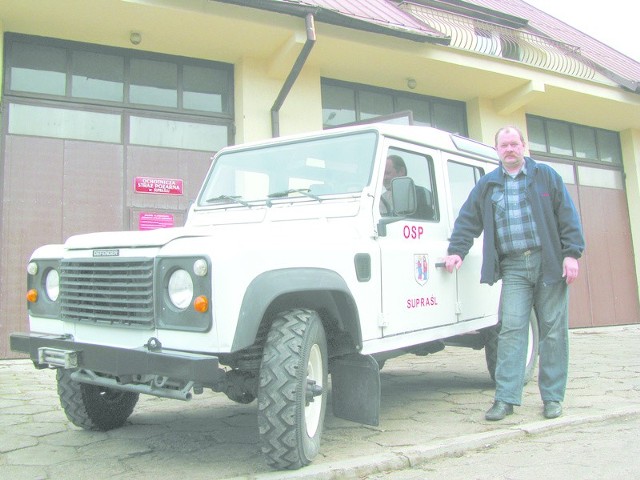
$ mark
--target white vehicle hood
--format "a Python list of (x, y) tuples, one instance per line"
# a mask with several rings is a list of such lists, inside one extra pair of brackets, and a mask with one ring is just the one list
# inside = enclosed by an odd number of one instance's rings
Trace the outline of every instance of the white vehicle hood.
[(146, 231), (125, 231), (103, 232), (94, 233), (72, 236), (65, 243), (65, 248), (69, 250), (74, 250), (104, 248), (120, 248), (129, 247), (133, 248), (156, 247), (163, 246), (172, 241), (179, 238), (192, 237), (198, 237), (206, 235), (204, 228), (189, 228), (180, 227), (174, 228), (157, 229)]

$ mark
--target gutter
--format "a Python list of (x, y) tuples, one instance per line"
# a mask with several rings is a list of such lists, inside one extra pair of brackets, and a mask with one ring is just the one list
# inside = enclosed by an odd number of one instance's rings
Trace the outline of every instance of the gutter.
[(367, 21), (333, 10), (319, 6), (306, 5), (297, 3), (291, 0), (208, 0), (215, 2), (229, 4), (300, 17), (313, 14), (316, 21), (357, 30), (396, 37), (421, 43), (428, 43), (444, 45), (449, 45), (451, 39), (447, 36), (424, 33), (414, 30), (379, 24), (372, 21)]
[(314, 21), (314, 14), (308, 13), (305, 18), (307, 39), (281, 89), (280, 92), (271, 109), (272, 137), (278, 137), (280, 134), (280, 125), (279, 112), (295, 81), (299, 75), (316, 41), (316, 35)]
[(278, 96), (271, 109), (272, 137), (279, 137), (280, 130), (279, 112), (294, 83), (299, 75), (316, 41), (315, 22), (317, 20), (325, 23), (363, 31), (391, 36), (421, 43), (429, 43), (445, 45), (449, 45), (452, 38), (445, 36), (436, 36), (410, 30), (381, 25), (374, 22), (365, 21), (333, 10), (320, 7), (301, 4), (292, 1), (256, 0), (208, 0), (223, 3), (300, 17), (305, 16), (307, 39)]

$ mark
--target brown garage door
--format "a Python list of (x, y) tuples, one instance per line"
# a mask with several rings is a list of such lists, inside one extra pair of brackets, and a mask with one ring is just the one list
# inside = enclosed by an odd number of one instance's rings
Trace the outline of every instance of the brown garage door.
[[(4, 145), (2, 186), (3, 202), (2, 206), (0, 276), (0, 358), (16, 357), (9, 349), (8, 335), (13, 332), (28, 330), (25, 295), (26, 277), (26, 265), (33, 251), (40, 245), (63, 242), (71, 235), (89, 232), (140, 229), (139, 219), (156, 216), (177, 226), (183, 225), (187, 208), (196, 195), (211, 161), (211, 152), (148, 147), (28, 136), (6, 135)], [(134, 181), (136, 177), (159, 179), (180, 179), (182, 192), (160, 193), (135, 192)]]
[[(637, 323), (640, 316), (640, 307), (638, 297), (638, 283), (633, 258), (634, 253), (631, 238), (629, 212), (620, 170), (593, 167), (579, 164), (561, 164), (546, 162), (559, 171), (567, 183), (567, 187), (580, 213), (586, 242), (586, 250), (579, 263), (581, 271), (578, 279), (570, 288), (570, 328), (631, 324)], [(616, 261), (615, 257), (625, 259), (625, 261)]]

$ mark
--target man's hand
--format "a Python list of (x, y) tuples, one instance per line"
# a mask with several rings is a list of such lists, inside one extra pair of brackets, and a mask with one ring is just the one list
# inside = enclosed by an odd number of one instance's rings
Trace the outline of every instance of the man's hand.
[(570, 257), (565, 257), (563, 261), (563, 275), (562, 275), (565, 279), (567, 284), (571, 284), (577, 277), (579, 272), (579, 268), (577, 259)]
[(456, 270), (460, 268), (463, 262), (462, 258), (458, 255), (454, 254), (455, 255), (450, 255), (446, 257), (445, 258), (445, 266), (446, 270), (450, 273), (452, 273), (455, 268)]

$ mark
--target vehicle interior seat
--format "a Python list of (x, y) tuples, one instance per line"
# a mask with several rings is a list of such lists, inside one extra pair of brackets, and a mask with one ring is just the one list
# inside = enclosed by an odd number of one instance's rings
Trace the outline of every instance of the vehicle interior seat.
[(424, 187), (417, 186), (415, 187), (416, 193), (416, 211), (411, 215), (409, 215), (410, 218), (430, 220), (435, 220), (435, 211), (433, 203), (433, 195), (431, 191)]

